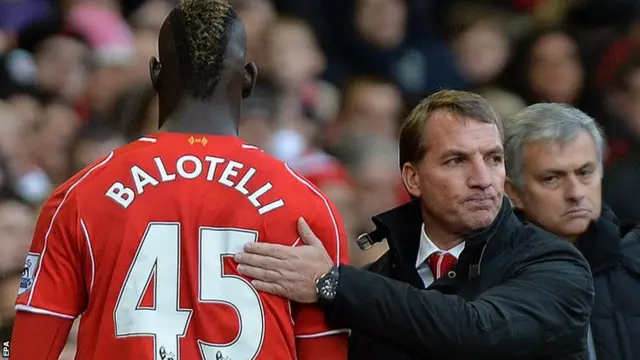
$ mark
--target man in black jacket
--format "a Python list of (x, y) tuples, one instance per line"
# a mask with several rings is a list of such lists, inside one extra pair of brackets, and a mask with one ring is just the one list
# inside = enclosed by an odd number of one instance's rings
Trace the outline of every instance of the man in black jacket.
[(505, 177), (502, 122), (486, 101), (476, 94), (457, 91), (441, 91), (427, 98), (414, 109), (403, 125), (400, 140), (400, 161), (405, 187), (416, 200), (373, 218), (378, 228), (368, 238), (373, 241), (387, 238), (390, 250), (371, 266), (372, 272), (338, 264), (334, 266), (319, 241), (301, 219), (298, 224), (301, 238), (308, 246), (288, 247), (257, 243), (245, 247), (245, 252), (237, 255), (238, 271), (253, 278), (255, 288), (302, 302), (320, 302), (330, 323), (352, 328), (350, 358), (359, 359), (583, 359), (586, 352), (587, 325), (593, 301), (593, 284), (587, 262), (573, 246), (532, 225), (523, 225), (515, 216), (508, 201), (503, 195)]
[(576, 108), (560, 104), (546, 103), (532, 105), (505, 123), (508, 184), (507, 191), (523, 218), (573, 243), (587, 259), (593, 274), (595, 286), (595, 302), (591, 320), (589, 343), (592, 357), (601, 360), (640, 360), (640, 315), (640, 250), (640, 227), (632, 230), (620, 225), (616, 217), (608, 207), (602, 205), (601, 189), (604, 139), (594, 120)]

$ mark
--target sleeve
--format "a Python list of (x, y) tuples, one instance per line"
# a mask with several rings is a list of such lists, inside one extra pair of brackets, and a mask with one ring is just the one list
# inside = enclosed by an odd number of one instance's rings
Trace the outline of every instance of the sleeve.
[[(315, 233), (319, 239), (322, 239), (325, 248), (336, 264), (348, 264), (348, 252), (346, 234), (342, 220), (334, 205), (326, 198), (318, 192), (322, 201), (317, 207), (312, 217), (308, 219), (310, 227)], [(296, 304), (293, 308), (293, 317), (295, 325), (295, 333), (297, 338), (312, 338), (348, 332), (348, 329), (339, 329), (331, 328), (326, 324), (323, 311), (315, 304)]]
[(70, 319), (74, 319), (85, 309), (88, 296), (84, 281), (81, 249), (79, 245), (79, 235), (77, 207), (75, 197), (69, 195), (68, 191), (57, 190), (44, 205), (38, 220), (30, 248), (23, 270), (15, 310), (55, 316)]
[[(29, 360), (33, 359), (48, 360), (58, 360), (64, 347), (73, 324), (73, 320), (58, 317), (26, 312), (18, 312), (14, 321), (13, 332), (11, 339), (11, 360)], [(34, 339), (37, 339), (37, 346), (34, 346)]]
[(475, 300), (467, 301), (458, 296), (442, 294), (434, 290), (419, 290), (405, 283), (398, 282), (367, 271), (348, 266), (341, 268), (339, 286), (335, 303), (326, 309), (328, 322), (347, 326), (354, 330), (365, 332), (375, 338), (383, 339), (424, 356), (483, 359), (498, 358), (508, 354), (513, 354), (512, 358), (545, 356), (539, 352), (558, 350), (545, 345), (552, 341), (571, 341), (585, 334), (594, 298), (593, 280), (587, 262), (571, 244), (560, 243), (561, 248), (532, 250), (537, 254), (527, 256), (516, 276), (502, 284), (486, 291)]

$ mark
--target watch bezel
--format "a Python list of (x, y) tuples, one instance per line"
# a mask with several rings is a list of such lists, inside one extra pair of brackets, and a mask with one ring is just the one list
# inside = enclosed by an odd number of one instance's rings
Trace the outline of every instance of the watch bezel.
[(338, 280), (338, 267), (334, 266), (328, 273), (320, 277), (316, 282), (316, 289), (317, 295), (319, 299), (328, 300), (334, 300), (337, 294)]

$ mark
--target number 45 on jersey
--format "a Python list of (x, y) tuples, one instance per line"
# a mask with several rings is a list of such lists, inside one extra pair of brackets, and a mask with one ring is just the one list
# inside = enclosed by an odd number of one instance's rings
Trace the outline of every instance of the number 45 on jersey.
[[(176, 360), (180, 359), (179, 339), (186, 335), (193, 310), (181, 308), (179, 304), (180, 290), (180, 223), (150, 223), (136, 253), (120, 293), (114, 312), (116, 337), (143, 336), (153, 336), (155, 358), (161, 360)], [(240, 324), (239, 333), (234, 341), (226, 344), (214, 344), (198, 340), (202, 358), (206, 360), (241, 359), (252, 359), (258, 354), (262, 345), (264, 330), (264, 311), (257, 291), (243, 278), (233, 275), (223, 275), (223, 257), (232, 255), (241, 251), (246, 243), (257, 241), (257, 232), (249, 230), (222, 228), (200, 227), (199, 232), (199, 303), (226, 303), (234, 306), (238, 314)], [(151, 308), (141, 308), (139, 304), (150, 281), (155, 274), (155, 306)]]

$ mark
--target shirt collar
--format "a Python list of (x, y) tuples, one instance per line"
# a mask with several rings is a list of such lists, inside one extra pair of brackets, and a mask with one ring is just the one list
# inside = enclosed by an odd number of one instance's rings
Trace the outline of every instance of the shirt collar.
[(426, 261), (432, 254), (442, 252), (448, 253), (452, 255), (457, 259), (458, 259), (465, 246), (465, 242), (462, 242), (456, 246), (447, 251), (439, 249), (428, 236), (426, 232), (424, 223), (421, 228), (421, 234), (419, 247), (416, 262), (416, 268)]

